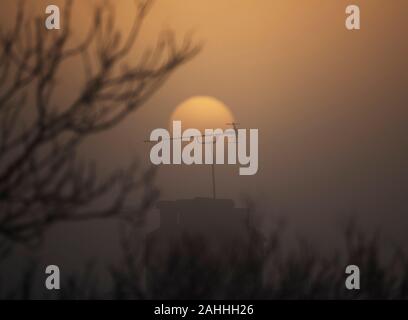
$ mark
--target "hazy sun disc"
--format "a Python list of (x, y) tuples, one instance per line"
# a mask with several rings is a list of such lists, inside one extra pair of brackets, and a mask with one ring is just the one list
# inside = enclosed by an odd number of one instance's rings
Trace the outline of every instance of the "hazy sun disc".
[(223, 103), (215, 98), (207, 96), (197, 96), (190, 98), (183, 102), (175, 109), (170, 118), (170, 129), (171, 131), (173, 121), (182, 121), (182, 126), (183, 130), (190, 128), (194, 128), (199, 130), (204, 133), (204, 129), (215, 129), (219, 128), (223, 129), (232, 128), (228, 123), (233, 123), (234, 119), (233, 115), (229, 108)]

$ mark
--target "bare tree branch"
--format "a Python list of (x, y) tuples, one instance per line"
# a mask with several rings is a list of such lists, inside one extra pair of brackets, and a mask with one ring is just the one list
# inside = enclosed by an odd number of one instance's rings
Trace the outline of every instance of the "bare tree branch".
[[(104, 180), (97, 178), (96, 164), (84, 164), (77, 158), (77, 148), (92, 134), (111, 129), (146, 102), (152, 96), (177, 68), (197, 55), (201, 48), (188, 37), (178, 46), (172, 32), (163, 33), (154, 49), (147, 50), (133, 66), (126, 66), (126, 59), (133, 49), (153, 1), (149, 0), (135, 1), (134, 22), (125, 38), (116, 26), (114, 7), (105, 3), (94, 9), (92, 23), (83, 40), (75, 44), (72, 25), (73, 0), (66, 0), (62, 19), (63, 23), (61, 32), (47, 32), (40, 19), (27, 17), (24, 2), (19, 1), (15, 25), (8, 31), (1, 27), (0, 34), (0, 236), (9, 241), (27, 242), (40, 237), (47, 226), (58, 221), (78, 221), (98, 218), (117, 217), (142, 221), (143, 215), (157, 196), (157, 190), (153, 187), (154, 169), (141, 174), (138, 166), (134, 164), (125, 170), (121, 170)], [(77, 59), (82, 67), (81, 71), (85, 79), (81, 89), (72, 93), (72, 102), (66, 106), (54, 103), (59, 83), (56, 79), (69, 59)], [(135, 194), (139, 194), (140, 201), (134, 201)], [(36, 111), (34, 116), (28, 114), (30, 109)], [(99, 204), (109, 199), (109, 203)]]

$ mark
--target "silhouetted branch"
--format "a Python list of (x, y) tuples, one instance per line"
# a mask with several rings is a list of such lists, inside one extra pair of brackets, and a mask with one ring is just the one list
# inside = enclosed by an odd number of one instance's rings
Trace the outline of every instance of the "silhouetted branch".
[[(76, 151), (89, 135), (112, 128), (146, 102), (160, 87), (175, 69), (191, 59), (199, 52), (200, 48), (187, 37), (181, 45), (177, 45), (172, 32), (161, 36), (155, 48), (147, 51), (133, 66), (125, 66), (126, 59), (133, 49), (153, 1), (136, 1), (133, 25), (125, 38), (116, 26), (113, 7), (105, 3), (94, 9), (92, 23), (83, 40), (75, 45), (72, 35), (72, 13), (74, 0), (67, 0), (63, 9), (62, 26), (60, 32), (48, 32), (40, 19), (27, 19), (23, 1), (19, 2), (15, 26), (8, 31), (1, 29), (0, 38), (0, 235), (10, 240), (26, 242), (39, 237), (47, 226), (58, 221), (76, 221), (117, 216), (127, 219), (140, 219), (158, 193), (152, 185), (154, 170), (140, 176), (138, 166), (134, 165), (115, 173), (104, 181), (97, 179), (96, 164), (86, 165), (77, 160)], [(85, 81), (79, 91), (72, 93), (73, 100), (67, 105), (55, 101), (58, 86), (57, 77), (69, 59), (78, 59), (81, 63)], [(143, 194), (140, 203), (135, 204), (132, 200), (136, 191)], [(98, 204), (105, 199), (110, 199), (110, 203)], [(30, 112), (35, 109), (35, 116)]]

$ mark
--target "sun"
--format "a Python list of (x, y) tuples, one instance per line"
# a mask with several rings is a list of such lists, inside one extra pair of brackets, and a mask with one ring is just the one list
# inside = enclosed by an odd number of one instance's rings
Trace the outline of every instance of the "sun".
[(205, 129), (215, 129), (219, 128), (222, 129), (231, 128), (226, 124), (234, 122), (234, 117), (231, 111), (224, 103), (213, 97), (207, 96), (195, 96), (186, 100), (177, 106), (170, 118), (170, 128), (171, 130), (173, 121), (182, 121), (182, 129), (194, 128), (204, 132)]

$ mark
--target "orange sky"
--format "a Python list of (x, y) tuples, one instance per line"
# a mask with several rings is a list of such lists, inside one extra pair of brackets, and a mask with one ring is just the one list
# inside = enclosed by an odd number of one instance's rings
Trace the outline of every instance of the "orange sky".
[[(204, 40), (204, 49), (196, 59), (176, 72), (164, 87), (139, 111), (114, 130), (95, 137), (84, 147), (83, 157), (104, 159), (100, 166), (108, 171), (127, 162), (136, 153), (147, 165), (149, 149), (142, 143), (154, 128), (166, 127), (171, 113), (178, 104), (191, 96), (200, 95), (214, 96), (230, 107), (237, 121), (247, 128), (258, 128), (260, 132), (260, 160), (258, 176), (252, 177), (241, 177), (236, 174), (236, 168), (222, 167), (217, 172), (221, 196), (238, 199), (242, 194), (249, 194), (267, 208), (275, 212), (291, 213), (289, 218), (303, 224), (313, 224), (317, 221), (332, 222), (345, 212), (356, 214), (374, 224), (386, 222), (392, 230), (403, 232), (408, 226), (408, 218), (400, 222), (408, 207), (403, 189), (408, 181), (407, 162), (408, 158), (407, 143), (408, 61), (407, 22), (408, 2), (404, 0), (372, 0), (368, 1), (346, 0), (158, 0), (147, 20), (139, 46), (128, 61), (136, 60), (141, 48), (153, 44), (160, 30), (172, 27), (180, 37), (190, 30), (195, 30), (196, 40)], [(159, 182), (165, 198), (181, 198), (208, 194), (210, 189), (208, 167), (175, 168), (171, 166), (160, 171)], [(345, 9), (348, 4), (359, 4), (362, 12), (362, 31), (347, 32), (344, 26)], [(133, 0), (117, 0), (117, 11), (121, 28), (129, 27)], [(80, 0), (76, 5), (78, 39), (85, 28), (91, 1)], [(70, 67), (61, 83), (64, 89), (60, 93), (59, 100), (68, 99), (78, 76), (76, 67)], [(50, 1), (28, 1), (34, 12)], [(10, 20), (9, 10), (2, 10), (0, 16), (3, 23)], [(12, 7), (15, 0), (2, 0), (2, 8)]]

